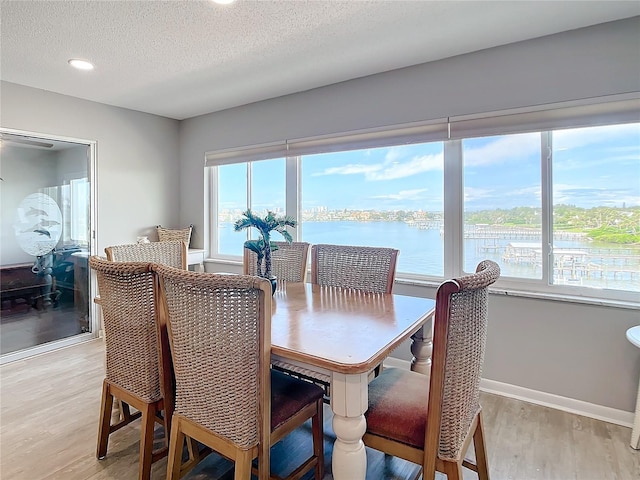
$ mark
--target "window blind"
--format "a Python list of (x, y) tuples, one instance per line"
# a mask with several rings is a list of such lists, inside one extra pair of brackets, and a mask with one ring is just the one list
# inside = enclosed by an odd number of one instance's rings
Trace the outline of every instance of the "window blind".
[(423, 143), (433, 141), (442, 141), (447, 139), (448, 131), (447, 118), (423, 122), (407, 124), (348, 132), (344, 134), (318, 136), (291, 140), (287, 141), (288, 155), (293, 156), (382, 147), (416, 143)]
[(423, 122), (415, 122), (348, 132), (285, 140), (250, 146), (213, 151), (206, 154), (205, 166), (212, 166), (288, 157), (408, 144), (496, 135), (552, 130), (557, 129), (640, 122), (640, 93), (635, 92), (601, 99), (590, 99), (588, 105), (585, 101), (567, 102), (561, 104), (545, 105), (502, 111), (437, 119)]
[(245, 147), (225, 149), (206, 153), (205, 166), (211, 166), (238, 163), (277, 158), (370, 148), (374, 148), (414, 143), (420, 143), (441, 140), (446, 140), (448, 132), (447, 119), (439, 119), (426, 122), (420, 122), (347, 132), (343, 133), (301, 138)]
[(521, 111), (495, 112), (491, 114), (472, 115), (450, 118), (450, 139), (458, 139), (485, 136), (542, 131), (567, 128), (575, 128), (613, 124), (631, 123), (640, 122), (640, 98), (632, 98), (619, 101), (560, 107), (541, 106)]
[(206, 153), (205, 158), (205, 167), (237, 163), (242, 163), (277, 158), (282, 158), (287, 156), (287, 145), (285, 141), (268, 143), (250, 146), (225, 149)]

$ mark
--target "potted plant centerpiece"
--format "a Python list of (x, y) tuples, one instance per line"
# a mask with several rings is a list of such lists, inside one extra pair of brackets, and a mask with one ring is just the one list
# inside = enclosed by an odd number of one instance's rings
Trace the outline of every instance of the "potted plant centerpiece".
[(250, 228), (256, 228), (260, 234), (257, 240), (249, 240), (244, 243), (244, 247), (256, 253), (257, 259), (257, 275), (270, 280), (272, 285), (272, 291), (275, 292), (276, 283), (276, 279), (272, 273), (272, 260), (271, 253), (279, 248), (271, 241), (271, 232), (275, 231), (281, 234), (285, 241), (292, 243), (292, 237), (285, 227), (296, 227), (297, 223), (292, 217), (276, 215), (274, 212), (268, 210), (263, 217), (257, 215), (249, 209), (242, 213), (242, 218), (238, 219), (234, 225), (234, 230), (239, 231)]

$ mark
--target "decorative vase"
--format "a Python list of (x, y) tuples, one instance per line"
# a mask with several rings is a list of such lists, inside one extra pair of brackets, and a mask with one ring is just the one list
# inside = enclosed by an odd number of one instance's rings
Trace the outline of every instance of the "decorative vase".
[(277, 287), (277, 278), (274, 276), (269, 279), (271, 283), (272, 291), (272, 296), (275, 292)]

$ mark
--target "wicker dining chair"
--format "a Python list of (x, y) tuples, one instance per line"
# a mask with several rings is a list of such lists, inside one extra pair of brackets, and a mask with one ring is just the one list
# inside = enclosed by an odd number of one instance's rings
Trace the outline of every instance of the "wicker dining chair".
[[(188, 256), (187, 242), (180, 240), (173, 241), (127, 244), (105, 247), (107, 260), (117, 262), (145, 262), (162, 264), (187, 270)], [(161, 379), (167, 390), (173, 389), (173, 375), (166, 326), (160, 318), (157, 327), (158, 338), (160, 347), (159, 353), (161, 366)], [(114, 416), (122, 416), (121, 401), (117, 399), (113, 406)], [(170, 415), (172, 409), (172, 398), (168, 397), (165, 402), (169, 415), (169, 424), (171, 420)]]
[(187, 269), (188, 252), (187, 243), (180, 240), (156, 242), (134, 244), (126, 244), (106, 247), (105, 250), (107, 260), (119, 262), (143, 262), (158, 263), (182, 269)]
[[(399, 251), (393, 248), (320, 244), (311, 245), (311, 284), (357, 289), (369, 293), (391, 293), (395, 277), (397, 258)], [(273, 367), (288, 374), (315, 382), (325, 390), (325, 403), (330, 400), (330, 377), (326, 374), (307, 369), (279, 360), (273, 360)], [(372, 377), (379, 375), (383, 365), (379, 365), (372, 371)]]
[[(290, 243), (284, 242), (271, 242), (277, 246), (277, 250), (272, 250), (272, 270), (277, 279), (289, 282), (304, 282), (306, 279), (308, 256), (310, 244), (306, 242), (294, 242)], [(257, 255), (249, 249), (244, 248), (243, 267), (243, 273), (246, 275), (257, 275)]]
[[(92, 255), (89, 260), (90, 267), (96, 272), (99, 294), (98, 302), (102, 309), (106, 351), (106, 374), (103, 384), (97, 450), (97, 457), (101, 459), (106, 457), (109, 435), (135, 420), (141, 417), (139, 480), (150, 479), (151, 464), (167, 455), (169, 426), (167, 414), (162, 415), (165, 405), (163, 391), (161, 387), (157, 332), (157, 282), (150, 263), (140, 262), (112, 262)], [(154, 422), (160, 422), (165, 428), (165, 446), (154, 452)], [(114, 397), (121, 400), (122, 420), (112, 425), (111, 416)], [(129, 406), (134, 407), (138, 412), (131, 413)]]
[[(480, 480), (488, 480), (489, 475), (481, 409), (479, 402), (479, 386), (484, 355), (487, 329), (488, 287), (499, 278), (501, 268), (494, 262), (486, 260), (477, 265), (476, 273), (444, 282), (437, 290), (434, 326), (432, 365), (430, 377), (406, 370), (395, 368), (386, 369), (369, 384), (369, 405), (366, 413), (367, 427), (363, 440), (367, 446), (421, 465), (424, 479), (434, 479), (436, 470), (445, 474), (449, 480), (463, 480), (463, 466), (476, 472)], [(475, 463), (463, 458), (473, 440), (475, 454)]]
[(372, 293), (391, 293), (395, 276), (397, 258), (399, 251), (393, 248), (318, 244), (311, 247), (311, 283), (321, 285), (356, 289)]
[(185, 438), (196, 440), (235, 462), (235, 480), (250, 479), (252, 472), (252, 460), (258, 458), (257, 473), (259, 480), (270, 479), (270, 447), (310, 418), (312, 424), (313, 454), (287, 478), (300, 478), (313, 469), (317, 480), (323, 477), (322, 389), (313, 384), (270, 370), (272, 293), (270, 281), (253, 276), (216, 274), (184, 271), (169, 267), (156, 265), (160, 283), (161, 315), (166, 316), (176, 381), (175, 409), (172, 421), (167, 478), (176, 479), (180, 477), (181, 454)]

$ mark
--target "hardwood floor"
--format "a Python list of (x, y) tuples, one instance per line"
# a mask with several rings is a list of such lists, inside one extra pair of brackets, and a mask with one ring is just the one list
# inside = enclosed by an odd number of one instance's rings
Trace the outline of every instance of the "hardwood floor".
[[(111, 435), (107, 457), (99, 462), (95, 456), (101, 383), (104, 372), (104, 348), (101, 339), (0, 366), (0, 479), (11, 480), (62, 479), (67, 480), (137, 479), (139, 430), (137, 422)], [(490, 470), (492, 480), (625, 480), (640, 479), (640, 452), (629, 447), (631, 429), (495, 395), (482, 394), (481, 400), (484, 410)], [(414, 479), (418, 466), (368, 449), (367, 479), (376, 480)], [(310, 427), (304, 427), (272, 449), (274, 473), (287, 473), (288, 463), (299, 449), (311, 448)], [(191, 479), (233, 479), (232, 470), (228, 461), (211, 454), (185, 478)], [(331, 480), (331, 447), (335, 437), (331, 428), (331, 411), (325, 407), (326, 480)], [(165, 479), (166, 459), (153, 465), (152, 479)], [(471, 472), (465, 471), (465, 480), (478, 478)]]

